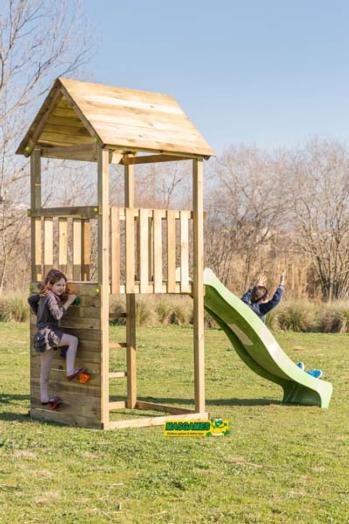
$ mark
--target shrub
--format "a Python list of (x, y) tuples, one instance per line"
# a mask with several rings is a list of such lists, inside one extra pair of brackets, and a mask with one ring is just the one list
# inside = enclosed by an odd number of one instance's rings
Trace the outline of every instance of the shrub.
[(23, 294), (19, 292), (15, 292), (11, 294), (3, 295), (0, 299), (0, 320), (10, 322), (23, 322), (29, 319), (29, 307), (27, 301), (27, 297)]
[(313, 304), (295, 301), (295, 302), (284, 303), (278, 310), (276, 310), (271, 320), (271, 324), (274, 328), (278, 327), (282, 330), (289, 330), (297, 332), (301, 332), (318, 331), (319, 329), (318, 315), (317, 306)]
[(330, 333), (341, 333), (347, 331), (347, 325), (348, 315), (346, 315), (344, 311), (338, 308), (333, 307), (329, 307), (325, 309), (325, 310), (320, 322), (321, 332)]

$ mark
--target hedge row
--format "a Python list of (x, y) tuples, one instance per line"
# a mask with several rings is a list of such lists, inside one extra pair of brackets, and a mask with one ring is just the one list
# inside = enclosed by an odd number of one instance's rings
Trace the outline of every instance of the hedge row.
[[(268, 315), (267, 324), (272, 330), (289, 330), (299, 332), (311, 332), (342, 333), (349, 332), (349, 302), (337, 302), (332, 304), (314, 303), (302, 301), (287, 301), (280, 305)], [(181, 296), (150, 296), (144, 297), (138, 297), (136, 310), (137, 322), (138, 326), (152, 326), (174, 324), (182, 326), (187, 326), (193, 323), (192, 302), (189, 297)], [(0, 321), (21, 322), (28, 320), (29, 314), (29, 308), (27, 304), (26, 296), (19, 292), (0, 296)], [(125, 324), (125, 299), (113, 296), (110, 305), (110, 320), (112, 324)], [(206, 327), (215, 327), (215, 322), (206, 315)]]

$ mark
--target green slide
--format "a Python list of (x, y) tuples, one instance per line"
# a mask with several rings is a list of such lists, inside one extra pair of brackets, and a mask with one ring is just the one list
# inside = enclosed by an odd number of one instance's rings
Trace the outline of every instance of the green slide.
[(284, 353), (275, 339), (262, 320), (245, 304), (225, 287), (210, 269), (206, 268), (204, 272), (205, 296), (205, 308), (224, 331), (238, 354), (248, 367), (256, 373), (264, 378), (280, 385), (284, 389), (283, 402), (289, 404), (315, 405), (324, 408), (328, 408), (332, 393), (332, 384), (323, 380), (314, 378), (301, 369)]

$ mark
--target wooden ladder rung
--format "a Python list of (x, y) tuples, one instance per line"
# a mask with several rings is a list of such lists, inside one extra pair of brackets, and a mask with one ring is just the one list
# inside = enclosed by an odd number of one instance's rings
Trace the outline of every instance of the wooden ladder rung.
[(119, 371), (115, 372), (110, 372), (109, 374), (109, 378), (123, 378), (127, 377), (127, 372), (125, 371)]
[(109, 342), (109, 348), (112, 349), (126, 348), (127, 347), (127, 343), (125, 342), (119, 342), (121, 343), (115, 342)]
[(112, 401), (114, 402), (109, 402), (108, 406), (109, 410), (119, 409), (123, 409), (126, 408), (126, 401)]

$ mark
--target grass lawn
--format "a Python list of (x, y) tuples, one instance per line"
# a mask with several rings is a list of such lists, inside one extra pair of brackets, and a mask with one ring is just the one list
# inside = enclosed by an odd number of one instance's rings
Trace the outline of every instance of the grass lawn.
[[(28, 415), (29, 401), (28, 325), (0, 323), (0, 491), (1, 523), (165, 523), (296, 523), (349, 523), (349, 335), (277, 333), (277, 338), (290, 357), (325, 370), (325, 378), (334, 384), (334, 392), (329, 410), (309, 407), (284, 406), (280, 404), (281, 388), (256, 376), (240, 361), (221, 330), (206, 331), (206, 380), (207, 406), (212, 416), (222, 416), (231, 419), (232, 431), (230, 436), (219, 438), (164, 438), (161, 427), (113, 431), (104, 431), (66, 427), (55, 424), (31, 421)], [(191, 328), (169, 327), (165, 328), (142, 328), (138, 329), (139, 397), (148, 400), (154, 397), (177, 406), (190, 406), (192, 395), (192, 332)], [(124, 340), (124, 327), (113, 327), (110, 334), (114, 340)], [(121, 380), (115, 396), (126, 390)]]

